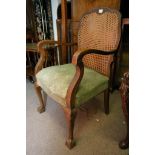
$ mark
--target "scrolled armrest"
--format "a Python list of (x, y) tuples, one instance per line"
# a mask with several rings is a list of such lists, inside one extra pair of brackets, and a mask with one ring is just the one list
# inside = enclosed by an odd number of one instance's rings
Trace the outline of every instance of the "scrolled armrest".
[(109, 51), (105, 51), (93, 49), (86, 49), (82, 50), (79, 50), (74, 53), (72, 60), (72, 64), (77, 65), (77, 64), (82, 63), (82, 59), (85, 55), (93, 53), (96, 54), (107, 55), (111, 55), (115, 53), (116, 53), (117, 50)]
[(39, 42), (38, 41), (37, 48), (39, 53), (40, 53), (44, 52), (46, 48), (50, 47), (51, 45), (56, 46), (60, 45), (59, 44), (59, 42), (58, 41), (48, 40), (43, 40)]
[(59, 44), (59, 42), (57, 41), (48, 40), (44, 40), (39, 42), (38, 41), (37, 48), (38, 53), (40, 53), (40, 58), (37, 63), (35, 67), (35, 76), (43, 67), (43, 65), (46, 60), (47, 56), (47, 51), (46, 53), (47, 48), (51, 46), (51, 45), (56, 46), (60, 45)]
[(84, 66), (82, 60), (83, 57), (87, 54), (95, 53), (97, 54), (106, 55), (110, 55), (116, 53), (117, 50), (113, 51), (104, 51), (92, 49), (85, 49), (83, 50), (78, 50), (78, 51), (74, 53), (72, 60), (72, 65), (73, 63), (76, 67), (76, 72), (73, 79), (72, 80), (67, 91), (66, 99), (66, 103), (68, 108), (72, 108), (72, 110), (75, 106), (74, 107), (75, 102), (75, 98), (78, 88), (83, 77), (84, 71)]

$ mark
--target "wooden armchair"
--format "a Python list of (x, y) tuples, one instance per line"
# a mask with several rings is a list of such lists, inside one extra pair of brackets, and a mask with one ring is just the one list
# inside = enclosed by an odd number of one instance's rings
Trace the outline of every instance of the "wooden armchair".
[(68, 127), (67, 132), (68, 134), (66, 142), (67, 147), (71, 149), (75, 144), (73, 137), (74, 122), (77, 114), (77, 109), (87, 101), (102, 92), (104, 92), (104, 110), (107, 115), (109, 112), (109, 92), (110, 70), (114, 55), (117, 51), (119, 45), (121, 33), (121, 16), (119, 12), (115, 10), (107, 8), (97, 8), (85, 14), (82, 18), (80, 22), (78, 34), (78, 49), (73, 56), (72, 60), (72, 64), (67, 64), (56, 66), (49, 67), (42, 69), (42, 66), (45, 60), (46, 54), (46, 49), (50, 46), (60, 46), (59, 42), (52, 41), (48, 40), (39, 42), (38, 45), (38, 50), (40, 53), (40, 58), (38, 63), (35, 68), (36, 80), (35, 87), (40, 103), (38, 110), (40, 113), (45, 111), (45, 105), (44, 100), (42, 96), (41, 89), (46, 92), (49, 96), (57, 102), (63, 107)]

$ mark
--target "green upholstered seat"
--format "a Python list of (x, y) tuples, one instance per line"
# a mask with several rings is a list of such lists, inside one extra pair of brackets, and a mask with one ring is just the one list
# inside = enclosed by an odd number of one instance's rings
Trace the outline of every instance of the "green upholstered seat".
[[(76, 71), (76, 69), (74, 65), (72, 64), (64, 64), (66, 65), (54, 66), (45, 68), (38, 72), (36, 76), (38, 85), (42, 87), (44, 91), (56, 101), (62, 105), (62, 106), (66, 106), (66, 102), (65, 99), (68, 87), (73, 78)], [(104, 76), (97, 72), (91, 69), (85, 67), (84, 70), (84, 75), (76, 95), (75, 106), (77, 107), (79, 106), (91, 98), (97, 95), (107, 88), (108, 88), (108, 77)]]

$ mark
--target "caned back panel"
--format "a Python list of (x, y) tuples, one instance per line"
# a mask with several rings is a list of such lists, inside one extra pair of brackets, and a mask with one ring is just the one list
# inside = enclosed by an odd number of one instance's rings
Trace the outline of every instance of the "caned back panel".
[[(99, 8), (91, 11), (84, 15), (81, 20), (80, 23), (78, 34), (78, 49), (94, 49), (106, 51), (112, 51), (117, 49), (119, 44), (121, 33), (121, 19), (120, 14), (117, 10), (106, 8)], [(110, 64), (113, 59), (113, 56), (106, 55), (92, 54), (87, 54), (83, 59), (84, 64), (88, 67), (94, 69), (99, 72), (105, 75), (109, 76), (109, 70)]]

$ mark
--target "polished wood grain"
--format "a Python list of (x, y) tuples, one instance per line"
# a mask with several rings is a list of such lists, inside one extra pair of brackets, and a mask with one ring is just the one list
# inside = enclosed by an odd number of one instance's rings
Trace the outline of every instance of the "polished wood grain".
[(60, 59), (60, 63), (63, 64), (65, 64), (67, 61), (67, 48), (65, 43), (67, 42), (67, 4), (66, 0), (61, 0), (61, 4), (62, 16), (62, 23), (61, 27), (62, 31), (62, 42), (63, 44), (62, 49), (62, 53), (60, 53), (61, 57), (59, 57), (63, 59)]

